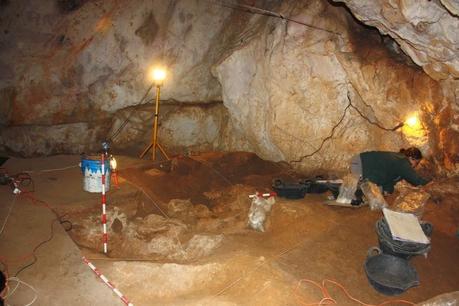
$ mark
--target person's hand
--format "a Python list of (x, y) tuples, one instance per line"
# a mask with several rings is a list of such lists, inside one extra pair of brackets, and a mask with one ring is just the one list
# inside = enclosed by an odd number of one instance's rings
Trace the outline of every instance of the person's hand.
[(433, 192), (434, 182), (432, 179), (430, 182), (423, 186), (421, 186), (421, 189), (425, 191), (430, 193), (432, 190)]

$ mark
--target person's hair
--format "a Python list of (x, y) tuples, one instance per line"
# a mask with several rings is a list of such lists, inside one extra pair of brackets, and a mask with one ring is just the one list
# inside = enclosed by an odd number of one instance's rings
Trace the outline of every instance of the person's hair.
[(421, 152), (418, 148), (414, 147), (412, 147), (405, 149), (401, 149), (400, 152), (401, 153), (405, 155), (406, 157), (411, 158), (417, 160), (421, 160), (423, 157)]

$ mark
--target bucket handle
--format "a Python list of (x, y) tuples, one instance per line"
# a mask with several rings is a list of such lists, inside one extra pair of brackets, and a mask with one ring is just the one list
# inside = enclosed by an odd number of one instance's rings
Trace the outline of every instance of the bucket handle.
[(381, 249), (379, 247), (373, 246), (375, 247), (371, 247), (367, 252), (367, 258), (371, 258), (371, 257), (379, 255), (383, 253)]

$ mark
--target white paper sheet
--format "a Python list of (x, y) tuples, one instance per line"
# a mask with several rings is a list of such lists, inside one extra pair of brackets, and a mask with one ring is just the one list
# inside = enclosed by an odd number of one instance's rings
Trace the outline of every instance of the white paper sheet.
[(429, 238), (425, 235), (417, 218), (415, 215), (408, 213), (396, 212), (386, 208), (384, 208), (383, 211), (384, 216), (389, 226), (393, 239), (401, 241), (406, 241), (426, 244), (430, 244)]

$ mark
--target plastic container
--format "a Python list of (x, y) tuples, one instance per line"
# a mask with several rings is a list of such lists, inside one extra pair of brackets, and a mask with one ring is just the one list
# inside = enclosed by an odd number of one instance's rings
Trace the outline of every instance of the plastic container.
[[(88, 192), (95, 193), (102, 193), (102, 177), (101, 160), (97, 159), (82, 159), (80, 165), (81, 165), (81, 169), (83, 176), (83, 189)], [(110, 187), (110, 164), (108, 159), (104, 161), (105, 169), (105, 192), (109, 191)]]
[[(413, 256), (420, 255), (427, 255), (431, 248), (431, 244), (424, 244), (412, 242), (406, 242), (402, 241), (394, 240), (390, 231), (390, 229), (384, 218), (380, 218), (376, 223), (376, 232), (377, 232), (380, 249), (386, 254), (394, 255), (405, 259), (409, 259)], [(432, 233), (433, 228), (431, 224), (427, 222), (421, 223), (421, 227), (426, 236), (430, 237)]]
[(305, 195), (308, 191), (309, 185), (305, 185), (304, 183), (286, 183), (279, 179), (275, 179), (272, 186), (274, 191), (275, 191), (278, 196), (290, 199), (299, 199), (304, 198)]
[(382, 294), (392, 296), (401, 294), (410, 288), (420, 284), (416, 270), (409, 264), (408, 260), (388, 254), (383, 254), (379, 248), (373, 247), (368, 252), (368, 256), (365, 262), (364, 266), (370, 285), (376, 290)]

